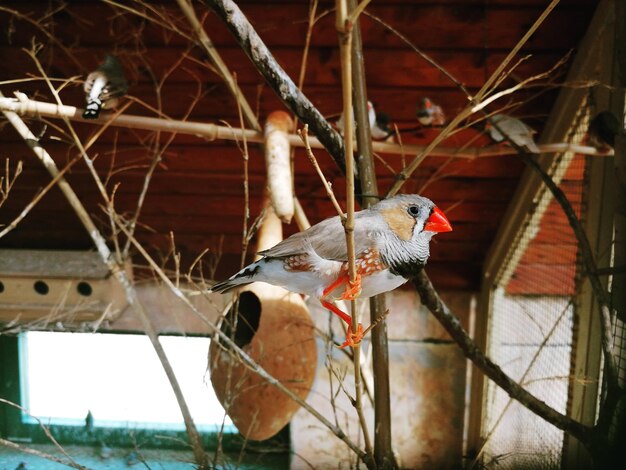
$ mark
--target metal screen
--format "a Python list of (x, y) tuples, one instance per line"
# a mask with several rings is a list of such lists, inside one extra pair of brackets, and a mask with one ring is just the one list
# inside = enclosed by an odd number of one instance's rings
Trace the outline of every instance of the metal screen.
[[(561, 208), (550, 194), (545, 193), (528, 219), (528, 225), (511, 251), (508, 265), (494, 294), (488, 330), (488, 354), (509, 375), (537, 397), (562, 413), (567, 410), (570, 370), (573, 342), (575, 296), (578, 283), (577, 243), (572, 230)], [(564, 433), (540, 418), (512, 399), (492, 382), (488, 381), (484, 398), (483, 436), (486, 440), (482, 455), (482, 461), (486, 468), (501, 468), (548, 469), (560, 467)], [(580, 216), (585, 172), (585, 157), (565, 154), (554, 177)], [(586, 115), (581, 114), (578, 127), (572, 132), (571, 142), (580, 142), (586, 128)]]

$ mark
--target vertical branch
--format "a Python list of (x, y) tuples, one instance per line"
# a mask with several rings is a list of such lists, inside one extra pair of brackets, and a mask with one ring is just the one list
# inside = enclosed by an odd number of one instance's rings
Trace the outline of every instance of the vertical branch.
[[(352, 24), (349, 20), (348, 11), (348, 5), (346, 0), (336, 0), (336, 27), (339, 35), (341, 62), (342, 90), (344, 125), (344, 140), (346, 175), (346, 215), (344, 226), (346, 241), (349, 279), (351, 284), (355, 284), (357, 276), (355, 260), (354, 217), (355, 191), (354, 176), (354, 141), (353, 136), (354, 116), (352, 102)], [(355, 406), (362, 429), (368, 460), (371, 460), (372, 454), (371, 442), (362, 406), (362, 382), (360, 366), (360, 357), (361, 349), (359, 344), (354, 347), (353, 354), (355, 389)], [(358, 324), (356, 300), (351, 301), (352, 332), (356, 333)]]
[[(355, 106), (357, 152), (357, 161), (359, 177), (361, 183), (363, 207), (367, 208), (378, 202), (378, 188), (373, 157), (367, 105), (368, 100), (365, 76), (365, 68), (359, 19), (356, 17), (352, 30), (352, 81)], [(398, 468), (393, 452), (391, 436), (391, 424), (389, 368), (389, 356), (386, 323), (374, 328), (371, 333), (373, 378), (374, 382), (374, 457), (378, 468)], [(385, 300), (386, 295), (382, 294), (370, 299), (370, 321), (372, 325), (382, 321), (386, 311)], [(357, 6), (357, 0), (348, 0), (348, 8), (355, 13)]]

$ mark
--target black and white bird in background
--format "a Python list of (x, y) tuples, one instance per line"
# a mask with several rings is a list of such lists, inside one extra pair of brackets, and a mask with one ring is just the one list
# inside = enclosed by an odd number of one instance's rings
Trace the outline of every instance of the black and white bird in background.
[(385, 140), (393, 134), (391, 127), (391, 118), (387, 113), (381, 112), (376, 112), (372, 103), (368, 101), (368, 116), (370, 124), (371, 134), (372, 138), (376, 140)]
[(111, 55), (107, 55), (103, 63), (94, 71), (89, 74), (84, 84), (84, 88), (87, 104), (83, 113), (83, 119), (96, 119), (99, 115), (101, 109), (109, 109), (115, 107), (122, 96), (125, 95), (128, 89), (128, 85), (124, 75), (123, 67), (117, 58)]
[(486, 122), (486, 130), (493, 141), (497, 143), (504, 141), (506, 139), (503, 133), (516, 145), (523, 148), (529, 152), (538, 154), (540, 151), (535, 142), (533, 136), (536, 132), (519, 119), (503, 114), (495, 114)]
[(620, 132), (620, 123), (618, 118), (610, 111), (602, 111), (595, 116), (590, 122), (587, 135), (588, 143), (600, 151), (607, 151), (614, 148), (615, 136)]
[[(379, 140), (383, 140), (388, 138), (393, 132), (390, 127), (390, 117), (385, 113), (377, 113), (372, 102), (368, 101), (367, 103), (368, 107), (368, 117), (372, 139)], [(343, 114), (336, 123), (336, 126), (343, 136), (344, 124)]]
[(420, 101), (416, 114), (418, 121), (422, 126), (429, 127), (433, 127), (443, 126), (446, 122), (446, 117), (442, 108), (427, 97), (423, 97)]

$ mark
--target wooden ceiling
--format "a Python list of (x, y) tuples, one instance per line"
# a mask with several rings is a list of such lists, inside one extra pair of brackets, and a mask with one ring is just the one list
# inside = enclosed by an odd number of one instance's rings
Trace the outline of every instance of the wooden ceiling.
[[(0, 61), (0, 90), (8, 97), (17, 89), (43, 101), (55, 101), (43, 81), (12, 83), (6, 81), (41, 76), (33, 60), (24, 50), (36, 43), (43, 45), (37, 56), (47, 74), (56, 79), (83, 78), (111, 51), (122, 60), (129, 82), (132, 102), (125, 113), (155, 117), (155, 109), (172, 118), (239, 125), (237, 105), (219, 76), (210, 69), (203, 51), (173, 29), (191, 35), (189, 26), (175, 2), (152, 2), (149, 10), (137, 2), (123, 2), (143, 16), (118, 6), (96, 1), (7, 1), (0, 4)], [(204, 250), (204, 275), (218, 259), (216, 278), (222, 278), (236, 269), (240, 264), (244, 210), (243, 157), (237, 144), (193, 137), (110, 127), (100, 134), (89, 152), (110, 193), (114, 188), (117, 212), (132, 215), (157, 146), (163, 155), (152, 178), (137, 229), (138, 238), (159, 261), (172, 268), (170, 232), (174, 235), (183, 273)], [(408, 38), (412, 43), (433, 58), (475, 93), (545, 8), (545, 0), (372, 1), (361, 21), (369, 99), (401, 129), (417, 127), (415, 113), (418, 101), (425, 95), (441, 105), (451, 117), (466, 104), (465, 95), (441, 73), (423, 60), (375, 16)], [(438, 289), (478, 289), (484, 255), (491, 243), (524, 166), (512, 155), (472, 159), (427, 158), (401, 191), (422, 193), (435, 201), (448, 215), (455, 231), (436, 237), (427, 271)], [(501, 89), (548, 70), (575, 48), (586, 30), (596, 4), (594, 0), (563, 0), (517, 56), (524, 59), (501, 85)], [(307, 33), (308, 2), (287, 0), (270, 2), (237, 2), (288, 74), (297, 82)], [(0, 246), (17, 248), (90, 249), (91, 241), (57, 188), (48, 192), (17, 228), (0, 240)], [(340, 65), (333, 11), (319, 18), (312, 31), (303, 91), (325, 116), (334, 121), (341, 108)], [(195, 8), (213, 42), (262, 122), (271, 111), (285, 109), (217, 17), (198, 3)], [(44, 131), (40, 140), (61, 168), (74, 161), (66, 176), (107, 237), (112, 232), (95, 185), (68, 136), (61, 121), (29, 121), (35, 133)], [(0, 224), (9, 224), (48, 181), (50, 177), (8, 124), (0, 128), (0, 158), (23, 162), (24, 169), (0, 211)], [(511, 111), (540, 132), (568, 66), (568, 60), (550, 76), (550, 84), (526, 88), (496, 103), (490, 110), (511, 104)], [(313, 223), (333, 214), (333, 209), (302, 150), (295, 152), (295, 191)], [(250, 208), (253, 217), (259, 213), (265, 180), (263, 153), (259, 145), (251, 145), (249, 164)], [(395, 175), (412, 156), (380, 155), (376, 165), (381, 191), (389, 189)], [(327, 178), (331, 180), (339, 198), (345, 197), (343, 175), (324, 151), (315, 152)], [(458, 147), (491, 145), (488, 139), (472, 128), (451, 136), (443, 145)], [(85, 102), (77, 79), (60, 90), (63, 103), (82, 107)], [(427, 144), (438, 133), (437, 129), (402, 132), (403, 143)], [(100, 131), (100, 125), (76, 123), (75, 127), (84, 142)], [(318, 15), (330, 10), (332, 3), (319, 2)], [(284, 228), (287, 235), (297, 230), (294, 222)], [(167, 27), (145, 18), (159, 18)]]

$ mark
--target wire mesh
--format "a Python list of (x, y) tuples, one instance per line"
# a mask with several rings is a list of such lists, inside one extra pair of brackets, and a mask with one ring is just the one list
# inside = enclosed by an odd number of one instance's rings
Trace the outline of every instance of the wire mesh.
[[(560, 412), (567, 411), (571, 361), (574, 337), (575, 298), (578, 282), (577, 241), (560, 206), (547, 192), (535, 207), (535, 212), (528, 217), (528, 224), (516, 243), (517, 252), (509, 254), (509, 265), (502, 269), (507, 273), (494, 292), (488, 335), (488, 354), (512, 377), (538, 398)], [(562, 431), (545, 421), (512, 399), (492, 382), (488, 381), (484, 400), (483, 435), (485, 442), (482, 461), (486, 468), (498, 468), (551, 469), (560, 467), (563, 448), (564, 435)], [(565, 155), (556, 179), (580, 218), (585, 170), (585, 161), (583, 156)], [(573, 130), (570, 142), (581, 142), (586, 126), (586, 116), (581, 113), (578, 126)]]
[[(618, 382), (622, 389), (626, 388), (626, 323), (616, 316), (613, 319), (613, 325), (614, 345), (613, 350), (618, 378)], [(609, 439), (620, 439), (620, 434), (616, 427), (618, 416), (626, 414), (626, 401), (623, 397), (618, 406), (610, 431)]]

